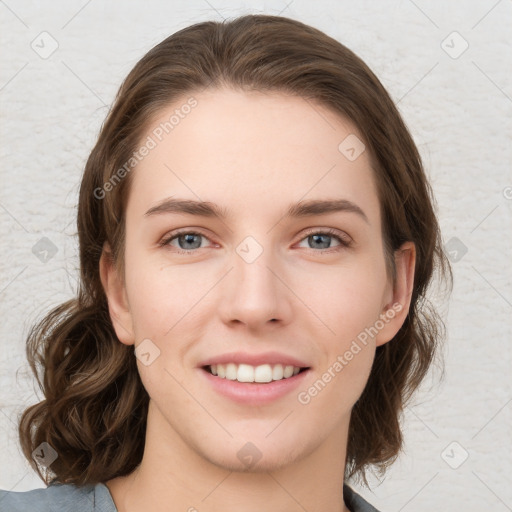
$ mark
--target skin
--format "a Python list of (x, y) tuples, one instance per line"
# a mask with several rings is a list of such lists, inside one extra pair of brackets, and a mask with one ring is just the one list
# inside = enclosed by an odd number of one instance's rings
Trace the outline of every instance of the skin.
[[(125, 274), (121, 275), (110, 261), (107, 243), (100, 264), (102, 282), (108, 298), (110, 314), (120, 342), (136, 346), (148, 338), (161, 352), (148, 367), (138, 361), (139, 374), (150, 397), (145, 450), (141, 464), (131, 475), (106, 481), (119, 512), (166, 511), (256, 512), (265, 511), (348, 511), (341, 496), (350, 412), (367, 382), (376, 347), (390, 341), (405, 321), (412, 289), (415, 255), (414, 245), (407, 241), (395, 255), (397, 274), (394, 284), (386, 271), (378, 195), (367, 151), (351, 162), (337, 148), (349, 133), (359, 135), (355, 126), (323, 106), (281, 93), (239, 92), (225, 88), (195, 93), (198, 104), (135, 168), (126, 213)], [(218, 394), (199, 374), (198, 364), (206, 358), (233, 351), (257, 353), (277, 350), (304, 360), (312, 367), (304, 386), (272, 403), (258, 407), (239, 404)], [(297, 392), (309, 388), (350, 346), (351, 342), (397, 303), (403, 306), (349, 363), (306, 406), (297, 400)], [(233, 213), (225, 220), (173, 213), (145, 216), (145, 212), (169, 196), (214, 202)], [(284, 218), (288, 206), (301, 200), (343, 198), (360, 206), (368, 220), (353, 212), (336, 212), (302, 218)], [(235, 250), (247, 236), (252, 236), (264, 250), (254, 262), (248, 264)], [(178, 228), (192, 228), (205, 236), (180, 244), (177, 237), (165, 247), (157, 244)], [(248, 469), (236, 454), (249, 441), (263, 454), (257, 464)], [(310, 235), (330, 227), (352, 243), (348, 248), (329, 235), (315, 244)], [(182, 104), (186, 98), (161, 111), (142, 140)]]

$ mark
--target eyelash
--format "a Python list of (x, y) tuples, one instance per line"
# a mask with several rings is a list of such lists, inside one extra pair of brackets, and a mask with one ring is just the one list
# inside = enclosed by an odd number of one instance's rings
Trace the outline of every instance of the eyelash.
[[(340, 245), (332, 248), (317, 250), (310, 248), (309, 249), (315, 252), (328, 253), (334, 252), (351, 247), (353, 241), (347, 236), (346, 240), (338, 231), (330, 228), (320, 230), (313, 229), (305, 233), (303, 237), (298, 241), (301, 242), (308, 237), (316, 234), (323, 235), (328, 235), (337, 239), (340, 243)], [(160, 241), (158, 245), (162, 247), (170, 247), (170, 242), (180, 236), (187, 234), (201, 236), (209, 240), (209, 238), (204, 234), (200, 232), (183, 229), (171, 233), (166, 237)], [(173, 246), (173, 251), (178, 254), (189, 255), (193, 254), (199, 249), (184, 250), (174, 247)]]

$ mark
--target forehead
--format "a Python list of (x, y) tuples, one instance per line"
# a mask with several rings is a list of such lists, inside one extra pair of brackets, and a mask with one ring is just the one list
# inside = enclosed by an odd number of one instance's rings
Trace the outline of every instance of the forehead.
[[(358, 203), (369, 216), (378, 216), (378, 202), (369, 155), (363, 149), (362, 137), (353, 123), (316, 102), (279, 92), (244, 92), (227, 89), (214, 89), (184, 96), (159, 111), (150, 124), (140, 143), (152, 147), (135, 168), (128, 207), (139, 215), (160, 200), (169, 196), (214, 202), (237, 215), (253, 212), (263, 216), (294, 201), (314, 199), (347, 199)], [(347, 144), (355, 149), (357, 158), (353, 158), (354, 152), (346, 154)]]

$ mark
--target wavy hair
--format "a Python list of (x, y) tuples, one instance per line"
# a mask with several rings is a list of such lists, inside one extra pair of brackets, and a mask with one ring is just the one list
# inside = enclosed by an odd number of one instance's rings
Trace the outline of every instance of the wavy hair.
[[(149, 397), (139, 377), (133, 348), (120, 343), (113, 328), (99, 272), (99, 261), (105, 241), (110, 245), (114, 262), (123, 273), (125, 209), (133, 173), (127, 172), (105, 193), (107, 183), (112, 182), (140, 144), (148, 124), (160, 110), (185, 95), (210, 88), (225, 86), (244, 91), (286, 92), (319, 103), (353, 122), (360, 131), (372, 162), (381, 207), (382, 229), (388, 267), (393, 273), (393, 253), (405, 240), (414, 242), (417, 254), (413, 290), (407, 319), (393, 340), (377, 348), (367, 386), (351, 411), (345, 477), (360, 476), (366, 484), (365, 471), (371, 466), (383, 472), (394, 461), (404, 444), (399, 422), (405, 405), (420, 384), (437, 355), (445, 331), (440, 315), (427, 299), (427, 290), (436, 275), (451, 284), (451, 269), (443, 249), (434, 207), (434, 199), (416, 146), (397, 109), (384, 87), (363, 61), (342, 44), (317, 29), (285, 17), (265, 15), (246, 15), (230, 21), (198, 23), (178, 31), (154, 47), (139, 61), (124, 80), (87, 161), (80, 188), (77, 221), (80, 262), (80, 278), (77, 296), (49, 312), (27, 335), (27, 357), (45, 398), (25, 410), (20, 418), (19, 433), (23, 453), (47, 484), (54, 482), (82, 485), (99, 483), (132, 472), (142, 460)], [(45, 441), (59, 454), (49, 471), (32, 461), (32, 450)]]

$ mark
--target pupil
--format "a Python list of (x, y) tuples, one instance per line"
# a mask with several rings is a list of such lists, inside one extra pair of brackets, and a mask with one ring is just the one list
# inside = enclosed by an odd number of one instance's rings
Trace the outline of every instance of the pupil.
[[(200, 235), (190, 234), (185, 234), (187, 235), (182, 235), (180, 238), (180, 246), (182, 245), (181, 242), (184, 238), (184, 240), (186, 244), (190, 243), (194, 243), (193, 242), (194, 237), (198, 238), (199, 236)], [(196, 246), (192, 247), (193, 248), (197, 248), (201, 246), (200, 240), (198, 245), (196, 242)], [(185, 247), (187, 248), (191, 248), (191, 247)]]
[[(312, 238), (316, 240), (314, 241), (317, 242), (317, 239), (325, 238), (329, 238), (329, 235), (312, 235)], [(329, 243), (328, 242), (324, 242), (323, 244), (320, 242), (321, 245), (324, 245), (320, 248), (328, 248)]]

